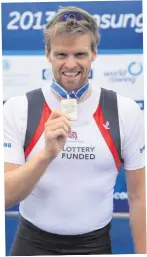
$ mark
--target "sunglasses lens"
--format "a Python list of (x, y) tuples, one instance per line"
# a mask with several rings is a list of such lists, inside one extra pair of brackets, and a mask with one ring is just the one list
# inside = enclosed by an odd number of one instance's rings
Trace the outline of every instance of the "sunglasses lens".
[(57, 20), (55, 21), (60, 22), (64, 22), (68, 20), (70, 17), (70, 19), (74, 19), (78, 21), (85, 20), (87, 20), (83, 14), (76, 12), (67, 12), (62, 14), (57, 18)]

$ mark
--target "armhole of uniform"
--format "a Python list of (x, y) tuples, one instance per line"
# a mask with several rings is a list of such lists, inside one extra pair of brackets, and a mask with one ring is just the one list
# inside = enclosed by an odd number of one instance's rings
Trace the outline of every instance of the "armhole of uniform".
[[(28, 108), (27, 125), (25, 138), (24, 145), (24, 152), (25, 152), (28, 145), (29, 145), (30, 141), (34, 134), (39, 123), (42, 113), (43, 105), (45, 101), (44, 95), (43, 94), (41, 88), (39, 88), (26, 93), (26, 95), (28, 103)], [(33, 123), (32, 121), (33, 119)]]
[(113, 140), (117, 149), (120, 161), (123, 163), (123, 159), (121, 153), (121, 144), (120, 129), (118, 113), (117, 95), (116, 92), (115, 92), (111, 90), (107, 90), (103, 88), (101, 88), (100, 104), (102, 107), (105, 120), (109, 122), (110, 126), (110, 133)]

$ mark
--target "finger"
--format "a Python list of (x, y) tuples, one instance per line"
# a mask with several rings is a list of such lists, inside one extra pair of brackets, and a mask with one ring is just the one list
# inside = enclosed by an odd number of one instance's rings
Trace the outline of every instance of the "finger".
[[(58, 130), (52, 131), (52, 139), (57, 139), (55, 138), (62, 137), (67, 138), (67, 133), (63, 130), (65, 129), (56, 129)], [(47, 132), (46, 134), (47, 138), (48, 136), (49, 134), (49, 137), (51, 132)]]
[(70, 132), (70, 128), (62, 121), (61, 122), (57, 122), (53, 124), (51, 124), (45, 127), (45, 132), (50, 131), (54, 131), (58, 129), (64, 129), (65, 132), (68, 133)]
[(71, 131), (71, 127), (69, 119), (68, 121), (67, 118), (62, 116), (63, 117), (60, 117), (56, 119), (52, 120), (48, 120), (45, 124), (45, 129), (49, 127), (52, 127), (57, 125), (58, 124), (65, 124), (66, 126), (67, 128), (68, 126), (68, 130)]
[(70, 120), (70, 119), (69, 115), (63, 112), (57, 110), (53, 110), (48, 120), (51, 120), (56, 119), (60, 117), (64, 117), (68, 120)]

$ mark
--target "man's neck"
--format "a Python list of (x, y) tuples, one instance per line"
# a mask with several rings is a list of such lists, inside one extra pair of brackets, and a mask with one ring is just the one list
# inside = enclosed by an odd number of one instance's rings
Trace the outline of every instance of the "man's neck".
[[(77, 103), (80, 103), (86, 100), (90, 97), (92, 92), (92, 88), (90, 84), (88, 89), (82, 98), (78, 99), (77, 98)], [(58, 95), (52, 90), (51, 90), (53, 94), (57, 100), (61, 101), (61, 99), (64, 99)]]

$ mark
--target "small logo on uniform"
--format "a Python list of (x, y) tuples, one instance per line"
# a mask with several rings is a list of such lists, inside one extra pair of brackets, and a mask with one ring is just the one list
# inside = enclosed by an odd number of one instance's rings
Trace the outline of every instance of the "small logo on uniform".
[(12, 147), (11, 143), (4, 143), (4, 147), (7, 148), (11, 148)]
[(110, 124), (107, 120), (105, 124), (103, 124), (103, 127), (108, 130), (110, 129), (109, 124)]
[(145, 145), (141, 148), (140, 149), (140, 153), (144, 153), (143, 152), (145, 149)]
[(68, 133), (68, 137), (70, 138), (74, 138), (76, 141), (78, 137), (76, 132), (72, 131), (73, 132)]

